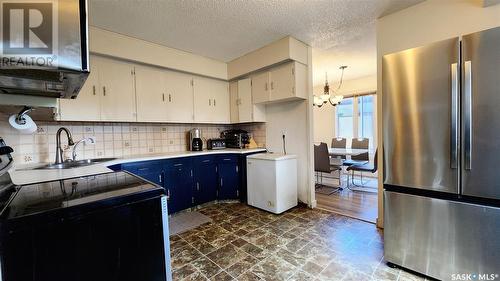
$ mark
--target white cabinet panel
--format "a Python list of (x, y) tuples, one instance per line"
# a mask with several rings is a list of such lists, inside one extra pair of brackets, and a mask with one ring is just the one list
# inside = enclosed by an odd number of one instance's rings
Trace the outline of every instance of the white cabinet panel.
[(295, 81), (293, 73), (293, 63), (282, 65), (272, 69), (270, 74), (270, 78), (271, 82), (270, 85), (271, 89), (270, 100), (273, 101), (287, 99), (294, 96), (294, 87)]
[(213, 100), (210, 87), (210, 80), (206, 78), (197, 77), (193, 78), (194, 102), (194, 116), (195, 122), (210, 122), (212, 117), (213, 105)]
[(252, 90), (253, 102), (257, 104), (266, 102), (270, 101), (270, 95), (269, 76), (269, 72), (265, 72), (256, 74), (257, 75), (252, 76)]
[(211, 121), (218, 123), (230, 123), (230, 108), (229, 87), (228, 82), (215, 80), (212, 80), (213, 88), (212, 87), (214, 100), (213, 105), (214, 109)]
[(136, 105), (134, 81), (134, 67), (132, 64), (116, 60), (102, 59), (100, 66), (99, 77), (101, 82), (102, 92), (103, 96), (101, 100), (102, 109), (101, 114), (101, 119), (105, 121), (136, 121)]
[(59, 99), (59, 113), (58, 120), (67, 121), (100, 121), (101, 103), (100, 105), (101, 90), (98, 77), (99, 68), (98, 61), (92, 57), (90, 60), (91, 69), (90, 73), (85, 83), (79, 93), (76, 99)]
[(199, 77), (195, 77), (194, 80), (194, 112), (195, 122), (201, 122), (208, 123), (206, 122), (219, 123), (229, 123), (230, 119), (230, 113), (228, 83), (223, 81)]
[(167, 117), (165, 90), (162, 83), (164, 78), (161, 70), (151, 67), (136, 66), (135, 71), (136, 91), (137, 101), (137, 121), (144, 122), (159, 122), (166, 121)]
[(192, 76), (187, 74), (171, 71), (165, 71), (164, 74), (165, 88), (165, 92), (167, 104), (166, 113), (167, 115), (166, 120), (169, 122), (184, 122), (188, 123), (194, 121), (193, 106), (193, 95)]
[(230, 104), (230, 122), (233, 123), (239, 123), (239, 107), (238, 86), (238, 81), (234, 81), (236, 82), (232, 82), (229, 84)]
[(238, 81), (238, 97), (239, 103), (238, 101), (239, 107), (238, 105), (239, 113), (239, 122), (253, 122), (253, 111), (252, 94), (252, 90), (251, 79), (243, 79)]

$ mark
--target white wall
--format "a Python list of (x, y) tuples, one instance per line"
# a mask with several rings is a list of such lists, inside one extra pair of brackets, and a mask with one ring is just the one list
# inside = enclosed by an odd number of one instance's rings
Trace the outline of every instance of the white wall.
[(220, 61), (183, 51), (167, 47), (117, 33), (90, 26), (89, 33), (90, 52), (98, 54), (120, 58), (128, 60), (177, 70), (220, 79), (227, 80), (227, 64)]
[[(500, 5), (496, 5), (483, 8), (481, 1), (473, 0), (428, 0), (419, 4), (382, 18), (377, 21), (377, 92), (379, 101), (381, 101), (383, 95), (382, 88), (382, 56), (386, 54), (410, 48), (421, 46), (433, 42), (453, 37), (486, 29), (500, 26)], [(382, 193), (383, 189), (382, 180), (382, 171), (379, 175), (379, 218), (377, 222), (378, 226), (383, 227), (383, 204)], [(379, 126), (378, 131), (378, 139), (379, 147), (382, 147), (382, 138), (383, 126)], [(378, 120), (382, 120), (382, 102), (378, 102)], [(379, 157), (379, 167), (382, 167), (382, 157)]]
[[(324, 104), (321, 108), (315, 107), (313, 108), (314, 120), (314, 143), (323, 142), (330, 144), (332, 139), (335, 135), (335, 129), (334, 118), (335, 112), (334, 107), (329, 104)], [(349, 80), (344, 81), (339, 93), (346, 96), (369, 92), (374, 92), (377, 88), (377, 79), (376, 75)], [(322, 94), (324, 85), (318, 85), (314, 87), (314, 94), (317, 95)], [(336, 88), (339, 84), (329, 85), (331, 90)]]

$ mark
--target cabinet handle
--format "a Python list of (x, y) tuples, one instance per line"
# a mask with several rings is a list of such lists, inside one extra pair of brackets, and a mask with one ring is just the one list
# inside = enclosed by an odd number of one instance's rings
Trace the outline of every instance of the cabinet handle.
[(167, 189), (167, 200), (170, 200), (170, 191), (171, 190)]
[(160, 173), (158, 176), (160, 184), (162, 182), (162, 178)]
[(169, 102), (172, 102), (172, 98), (170, 93), (169, 96)]
[(197, 182), (197, 191), (201, 190), (200, 189), (199, 186), (199, 182)]
[(149, 168), (139, 168), (138, 171), (145, 171), (149, 170)]
[(162, 93), (162, 101), (165, 101), (165, 95), (166, 94)]
[(97, 86), (93, 85), (93, 94), (95, 97), (96, 93), (96, 87)]
[(211, 106), (211, 99), (209, 99), (209, 106)]
[(103, 96), (106, 96), (106, 88), (107, 87), (103, 86)]
[(206, 163), (210, 162), (210, 160), (204, 160), (201, 162)]
[(222, 188), (223, 184), (223, 178), (221, 178), (220, 181), (220, 185)]
[(178, 167), (184, 165), (181, 163), (177, 163), (179, 164), (174, 164), (174, 167)]
[(267, 92), (268, 88), (268, 83), (266, 81), (265, 85), (265, 89)]
[(274, 82), (271, 82), (271, 90), (275, 89), (274, 88)]
[(216, 105), (216, 100), (214, 98), (213, 103), (215, 107)]

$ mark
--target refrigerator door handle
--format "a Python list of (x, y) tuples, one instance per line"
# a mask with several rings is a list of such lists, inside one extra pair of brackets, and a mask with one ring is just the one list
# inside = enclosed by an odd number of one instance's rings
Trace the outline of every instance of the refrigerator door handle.
[(459, 82), (458, 75), (459, 71), (458, 67), (458, 63), (452, 63), (451, 66), (451, 121), (450, 144), (450, 166), (453, 170), (458, 168), (458, 144), (459, 140), (458, 125), (458, 119), (459, 117), (458, 112)]
[(464, 170), (471, 170), (472, 168), (471, 162), (472, 150), (472, 88), (472, 68), (471, 61), (465, 61), (464, 66), (464, 128)]

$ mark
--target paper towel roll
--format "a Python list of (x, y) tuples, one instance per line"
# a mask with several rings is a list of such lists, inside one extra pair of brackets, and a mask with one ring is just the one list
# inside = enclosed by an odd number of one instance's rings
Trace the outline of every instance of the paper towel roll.
[(13, 128), (17, 130), (22, 134), (30, 134), (34, 133), (37, 129), (37, 125), (35, 123), (32, 119), (32, 118), (25, 114), (23, 117), (25, 119), (25, 123), (24, 124), (20, 124), (16, 122), (17, 115), (11, 115), (9, 118), (9, 123)]

